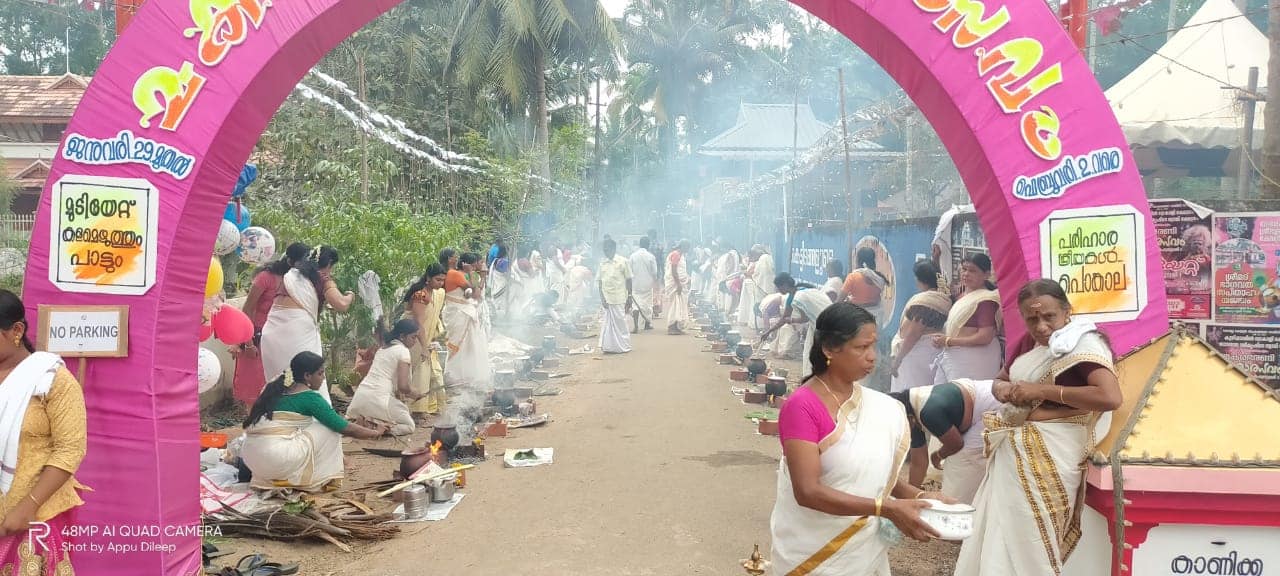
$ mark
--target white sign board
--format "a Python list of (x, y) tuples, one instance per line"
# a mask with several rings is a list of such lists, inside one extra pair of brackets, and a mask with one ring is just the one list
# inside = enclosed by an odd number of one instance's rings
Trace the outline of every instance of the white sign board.
[(157, 242), (159, 202), (157, 188), (147, 180), (77, 175), (64, 175), (51, 188), (49, 272), (49, 279), (60, 291), (120, 295), (143, 295), (155, 284), (158, 257)]
[(1174, 525), (1164, 524), (1151, 529), (1145, 542), (1136, 549), (1133, 556), (1133, 574), (1138, 575), (1199, 575), (1203, 574), (1261, 576), (1280, 574), (1280, 550), (1276, 547), (1280, 539), (1280, 528), (1246, 526)]
[(1147, 303), (1146, 252), (1146, 233), (1144, 216), (1131, 205), (1055, 210), (1040, 225), (1041, 259), (1041, 275), (1059, 283), (1071, 301), (1073, 316), (1097, 322), (1116, 322), (1137, 319)]
[(67, 357), (122, 357), (127, 355), (128, 343), (128, 306), (40, 306), (38, 349)]

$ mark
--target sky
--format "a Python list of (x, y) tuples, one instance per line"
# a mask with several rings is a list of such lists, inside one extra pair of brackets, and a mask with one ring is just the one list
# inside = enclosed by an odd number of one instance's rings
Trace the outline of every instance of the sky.
[(621, 16), (627, 5), (629, 0), (601, 0), (601, 3), (605, 8), (609, 15), (616, 18)]

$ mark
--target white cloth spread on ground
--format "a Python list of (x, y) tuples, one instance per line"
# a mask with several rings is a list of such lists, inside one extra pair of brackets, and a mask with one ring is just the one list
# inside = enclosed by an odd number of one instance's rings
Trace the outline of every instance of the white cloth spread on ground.
[[(888, 542), (879, 535), (879, 523), (887, 521), (881, 518), (836, 516), (801, 506), (796, 502), (785, 455), (779, 464), (776, 500), (770, 521), (772, 537), (771, 573), (776, 575), (847, 576), (889, 576)], [(835, 430), (819, 442), (821, 469), (820, 482), (836, 490), (864, 498), (888, 497), (897, 481), (898, 473), (908, 451), (910, 440), (905, 411), (901, 404), (883, 393), (857, 386), (853, 395), (839, 409)]]
[[(269, 312), (267, 320), (262, 330), (260, 350), (265, 379), (270, 382), (282, 375), (297, 354), (307, 351), (323, 356), (322, 342), (318, 322), (318, 318), (321, 304), (317, 290), (313, 283), (297, 269), (292, 269), (283, 277), (281, 284), (285, 293), (302, 308), (281, 306), (278, 301)], [(331, 405), (327, 382), (317, 390)]]
[(47, 395), (59, 370), (64, 364), (59, 356), (45, 352), (34, 352), (15, 367), (0, 385), (0, 455), (3, 465), (0, 469), (0, 492), (7, 494), (11, 487), (17, 467), (21, 432), (31, 398)]
[(263, 417), (245, 431), (246, 439), (241, 456), (246, 466), (253, 471), (251, 486), (262, 490), (294, 489), (310, 492), (318, 491), (333, 480), (342, 480), (344, 473), (340, 434), (330, 429), (315, 418), (291, 412), (276, 410), (270, 419)]
[[(998, 412), (989, 412), (985, 417), (988, 469), (974, 502), (976, 510), (974, 534), (964, 542), (954, 576), (1056, 576), (1080, 539), (1084, 462), (1095, 447), (1099, 432), (1108, 426), (1111, 413), (1092, 413), (1043, 421), (1026, 420), (1032, 408), (1006, 405)], [(1111, 349), (1096, 331), (1077, 336), (1071, 351), (1057, 356), (1046, 346), (1039, 346), (1015, 359), (1009, 373), (1014, 381), (1053, 383), (1057, 377), (1079, 363), (1092, 362), (1114, 372)]]
[(396, 397), (396, 378), (401, 365), (411, 365), (411, 351), (397, 340), (387, 347), (381, 348), (376, 352), (368, 373), (356, 389), (346, 412), (346, 419), (364, 418), (390, 425), (389, 433), (394, 436), (402, 436), (414, 433), (415, 423), (408, 407)]

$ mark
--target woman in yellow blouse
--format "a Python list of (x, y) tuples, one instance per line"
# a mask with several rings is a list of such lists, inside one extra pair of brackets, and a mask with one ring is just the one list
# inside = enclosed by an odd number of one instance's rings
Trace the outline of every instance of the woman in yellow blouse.
[[(78, 494), (83, 487), (73, 478), (86, 452), (86, 412), (81, 387), (57, 355), (34, 351), (27, 336), (24, 303), (10, 291), (0, 289), (0, 460), (0, 514), (0, 574), (74, 575), (67, 548), (63, 544), (63, 528), (70, 524), (69, 511), (83, 503)], [(29, 538), (27, 532), (32, 522), (45, 522), (50, 530), (42, 539)]]

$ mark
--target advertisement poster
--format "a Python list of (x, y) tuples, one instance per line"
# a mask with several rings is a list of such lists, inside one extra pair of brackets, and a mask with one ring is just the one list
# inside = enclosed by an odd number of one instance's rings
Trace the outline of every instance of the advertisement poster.
[(1146, 243), (1143, 215), (1132, 206), (1120, 205), (1055, 211), (1041, 223), (1041, 263), (1043, 276), (1057, 281), (1067, 293), (1075, 313), (1096, 322), (1126, 321), (1136, 319), (1147, 303), (1146, 268), (1141, 249)]
[(1211, 318), (1213, 313), (1212, 290), (1213, 277), (1212, 254), (1213, 239), (1211, 210), (1184, 200), (1151, 200), (1152, 217), (1161, 252), (1163, 273), (1167, 295), (1169, 318), (1181, 320), (1206, 320)]
[(52, 188), (49, 279), (60, 291), (123, 295), (143, 295), (154, 285), (156, 273), (156, 248), (158, 200), (156, 188), (146, 180), (70, 175), (58, 179)]
[(1213, 218), (1215, 246), (1213, 251), (1214, 273), (1214, 320), (1219, 323), (1258, 324), (1280, 324), (1280, 218), (1280, 214), (1246, 213), (1217, 213)]
[[(979, 224), (976, 213), (970, 212), (957, 213), (951, 223), (951, 272), (947, 280), (953, 288), (960, 285), (959, 275), (961, 270), (961, 264), (966, 257), (977, 253), (989, 255), (985, 235)], [(991, 281), (996, 282), (994, 276)]]
[(1280, 388), (1280, 326), (1238, 326), (1208, 325), (1205, 329), (1207, 342), (1244, 371), (1263, 383), (1273, 388)]

